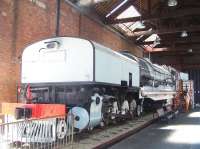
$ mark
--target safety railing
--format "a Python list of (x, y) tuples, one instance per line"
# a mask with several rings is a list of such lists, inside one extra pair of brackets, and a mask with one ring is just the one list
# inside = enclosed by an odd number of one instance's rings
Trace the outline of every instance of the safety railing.
[[(46, 149), (69, 148), (73, 148), (74, 134), (74, 116), (70, 113), (68, 113), (68, 116), (60, 116), (44, 118), (36, 119), (28, 119), (12, 122), (7, 122), (0, 124), (0, 147), (3, 149)], [(5, 116), (6, 121), (8, 121), (9, 117), (10, 116)]]

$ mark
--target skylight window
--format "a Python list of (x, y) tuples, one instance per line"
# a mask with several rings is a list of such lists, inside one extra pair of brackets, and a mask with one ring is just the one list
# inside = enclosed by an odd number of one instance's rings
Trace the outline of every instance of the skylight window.
[(146, 39), (145, 38), (145, 42), (155, 41), (156, 40), (160, 40), (160, 38), (157, 34), (153, 34), (150, 36)]
[(136, 10), (136, 9), (133, 5), (129, 7), (119, 15), (118, 14), (117, 19), (129, 18), (132, 17), (138, 17), (142, 15)]
[(128, 28), (130, 28), (130, 30), (134, 31), (136, 29), (144, 29), (145, 27), (145, 25), (139, 21), (136, 22)]
[(106, 15), (106, 18), (110, 16), (111, 15), (116, 11), (128, 1), (129, 0), (125, 0), (117, 6), (110, 12)]

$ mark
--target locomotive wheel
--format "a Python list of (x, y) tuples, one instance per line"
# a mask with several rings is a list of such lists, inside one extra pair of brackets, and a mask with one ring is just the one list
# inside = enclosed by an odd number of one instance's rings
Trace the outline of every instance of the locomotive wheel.
[(121, 111), (122, 110), (123, 110), (122, 114), (125, 115), (127, 115), (130, 108), (129, 109), (130, 106), (127, 100), (125, 100), (122, 105)]
[(135, 99), (134, 99), (130, 102), (129, 106), (130, 106), (129, 110), (130, 108), (130, 115), (131, 119), (133, 119), (135, 115), (135, 111), (137, 107), (137, 104)]
[(138, 104), (137, 107), (136, 111), (137, 117), (141, 117), (142, 115), (143, 110), (142, 106)]
[(101, 121), (100, 123), (100, 127), (103, 128), (106, 126), (104, 121)]
[(107, 126), (111, 123), (111, 119), (112, 115), (111, 117), (112, 114), (110, 113), (112, 110), (110, 106), (106, 106), (104, 104), (102, 108), (103, 108), (102, 118), (103, 117), (102, 121), (103, 125), (102, 126), (106, 127)]
[(106, 99), (103, 103), (102, 108), (102, 114), (103, 120), (102, 118), (103, 125), (104, 127), (109, 125), (109, 124), (113, 123), (113, 120), (114, 122), (116, 118), (116, 114), (118, 113), (118, 108), (117, 108), (115, 103), (115, 107), (114, 109), (114, 104), (113, 99), (109, 98), (110, 99)]

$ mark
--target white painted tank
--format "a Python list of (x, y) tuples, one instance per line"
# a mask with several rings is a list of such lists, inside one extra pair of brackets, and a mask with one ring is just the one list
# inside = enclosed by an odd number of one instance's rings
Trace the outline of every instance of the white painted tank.
[(131, 81), (132, 86), (139, 87), (139, 67), (138, 63), (134, 60), (132, 60), (121, 54), (103, 46), (94, 42), (89, 41), (84, 39), (68, 37), (58, 37), (40, 41), (33, 44), (27, 47), (24, 51), (22, 57), (22, 74), (21, 78), (23, 83), (57, 83), (61, 82), (64, 83), (71, 82), (75, 83), (84, 82), (93, 82), (113, 84), (117, 85), (121, 85), (121, 81), (125, 81), (130, 84), (130, 73), (132, 77)]

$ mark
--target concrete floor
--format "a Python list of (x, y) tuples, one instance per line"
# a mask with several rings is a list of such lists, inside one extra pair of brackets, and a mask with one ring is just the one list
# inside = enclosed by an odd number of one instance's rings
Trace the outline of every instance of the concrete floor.
[(138, 133), (129, 137), (122, 141), (116, 144), (109, 148), (110, 149), (200, 149), (200, 109), (196, 109), (195, 111), (190, 113), (186, 114), (181, 113), (176, 119), (170, 120), (168, 124), (161, 122), (157, 122), (148, 127), (144, 129)]

